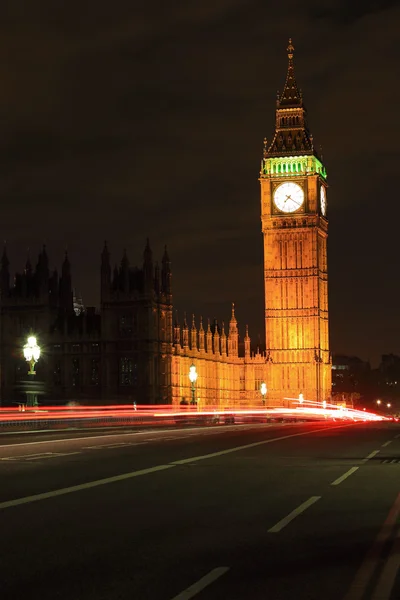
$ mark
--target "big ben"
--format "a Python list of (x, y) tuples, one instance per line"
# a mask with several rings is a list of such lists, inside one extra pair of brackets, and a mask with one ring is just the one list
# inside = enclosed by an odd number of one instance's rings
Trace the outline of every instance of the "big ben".
[(329, 348), (328, 315), (328, 277), (327, 254), (328, 216), (327, 174), (321, 158), (315, 148), (312, 136), (308, 128), (302, 95), (295, 78), (293, 55), (294, 47), (289, 39), (288, 51), (288, 71), (283, 91), (277, 98), (275, 132), (270, 143), (264, 140), (264, 153), (260, 172), (261, 194), (261, 213), (264, 248), (265, 315), (268, 370), (268, 392), (269, 402), (290, 405), (298, 398), (320, 403), (329, 399), (331, 392), (331, 364)]

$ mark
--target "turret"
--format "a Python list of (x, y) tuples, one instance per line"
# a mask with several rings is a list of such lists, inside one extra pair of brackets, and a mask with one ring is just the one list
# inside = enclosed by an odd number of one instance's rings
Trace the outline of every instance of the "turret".
[(221, 353), (222, 357), (226, 357), (227, 355), (227, 340), (224, 327), (224, 323), (222, 320), (221, 333)]
[(197, 350), (197, 331), (195, 321), (195, 317), (193, 313), (192, 317), (191, 336), (191, 349), (193, 350)]
[(203, 326), (202, 317), (200, 317), (199, 336), (199, 350), (204, 352), (205, 348), (205, 332)]
[(120, 270), (121, 276), (120, 280), (121, 284), (121, 289), (126, 293), (130, 292), (129, 291), (129, 261), (127, 255), (126, 249), (124, 249), (123, 256), (121, 262), (121, 266)]
[(251, 342), (248, 331), (248, 325), (246, 325), (246, 333), (244, 339), (245, 358), (250, 358), (250, 344)]
[(235, 307), (233, 302), (232, 305), (232, 312), (231, 319), (229, 324), (228, 345), (228, 357), (238, 357), (238, 334), (237, 321), (235, 315)]
[(189, 331), (186, 318), (186, 313), (184, 317), (183, 330), (183, 348), (186, 353), (189, 349)]
[(66, 251), (64, 261), (62, 267), (62, 273), (60, 281), (59, 291), (60, 295), (60, 306), (68, 312), (72, 312), (73, 308), (73, 298), (70, 263)]
[(212, 339), (212, 332), (210, 323), (210, 319), (208, 319), (208, 323), (206, 335), (206, 340), (207, 346), (206, 350), (208, 354), (213, 354)]
[(111, 277), (110, 254), (107, 246), (107, 242), (105, 240), (103, 250), (101, 256), (101, 296), (102, 300), (108, 295), (111, 285)]
[(176, 311), (176, 316), (174, 326), (174, 343), (176, 347), (177, 354), (181, 353), (180, 352), (181, 346), (181, 329), (178, 320), (178, 314)]
[(35, 276), (37, 288), (37, 292), (39, 296), (45, 299), (48, 295), (49, 270), (48, 265), (48, 258), (45, 244), (43, 246), (42, 252), (39, 255), (37, 264), (35, 272)]
[(153, 288), (153, 263), (152, 252), (150, 247), (149, 238), (147, 238), (146, 244), (143, 256), (143, 266), (145, 289), (148, 291)]
[(217, 356), (221, 355), (220, 354), (220, 338), (218, 324), (217, 320), (215, 318), (214, 325), (214, 331), (213, 340), (214, 354)]
[(171, 294), (172, 290), (171, 289), (171, 281), (172, 277), (171, 270), (171, 265), (169, 257), (167, 250), (167, 246), (165, 246), (164, 252), (162, 260), (161, 281), (161, 291), (166, 294)]
[(154, 290), (157, 296), (160, 294), (160, 268), (158, 263), (157, 261), (155, 266), (154, 273)]
[(3, 253), (1, 261), (0, 281), (2, 298), (8, 296), (10, 289), (10, 283), (9, 262), (6, 250), (6, 244), (4, 244)]

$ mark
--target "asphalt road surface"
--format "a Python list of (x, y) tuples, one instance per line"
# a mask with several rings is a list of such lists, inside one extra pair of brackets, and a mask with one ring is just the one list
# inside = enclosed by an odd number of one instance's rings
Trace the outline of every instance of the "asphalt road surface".
[(400, 425), (395, 423), (319, 423), (307, 424), (222, 426), (154, 431), (103, 431), (0, 435), (0, 600), (28, 599), (55, 600), (237, 600), (400, 600)]

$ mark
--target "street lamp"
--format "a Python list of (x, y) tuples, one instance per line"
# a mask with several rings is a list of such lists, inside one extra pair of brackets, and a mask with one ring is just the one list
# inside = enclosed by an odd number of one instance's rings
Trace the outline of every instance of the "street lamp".
[(390, 408), (391, 407), (391, 403), (387, 403), (387, 408)]
[(189, 374), (189, 379), (191, 383), (191, 391), (192, 397), (191, 404), (195, 405), (196, 404), (195, 395), (195, 383), (198, 377), (198, 374), (196, 370), (196, 367), (193, 363), (190, 367)]
[(376, 401), (377, 405), (379, 406), (381, 404), (381, 400), (379, 399), (377, 400)]
[[(37, 372), (34, 369), (36, 363), (40, 357), (41, 350), (37, 343), (36, 337), (32, 336), (29, 336), (27, 342), (23, 348), (24, 359), (28, 362), (29, 368), (28, 375), (33, 378)], [(37, 403), (36, 396), (34, 391), (27, 391), (27, 406), (35, 406)]]
[(262, 401), (264, 407), (265, 404), (265, 399), (267, 392), (267, 386), (265, 382), (262, 382), (260, 387), (260, 391), (262, 396)]

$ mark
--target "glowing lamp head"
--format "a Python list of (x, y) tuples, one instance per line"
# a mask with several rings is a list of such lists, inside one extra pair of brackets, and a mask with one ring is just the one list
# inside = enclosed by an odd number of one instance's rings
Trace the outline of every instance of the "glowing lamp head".
[(266, 383), (262, 382), (264, 383), (261, 383), (260, 390), (262, 395), (265, 396), (267, 393), (267, 388)]
[(189, 374), (189, 379), (191, 383), (195, 383), (198, 377), (198, 374), (196, 370), (196, 367), (193, 363), (190, 367)]
[(378, 399), (376, 402), (379, 406), (381, 404), (381, 400)]
[(29, 362), (33, 360), (37, 362), (40, 356), (40, 348), (37, 344), (36, 336), (29, 336), (27, 342), (23, 348), (23, 352), (25, 360)]

